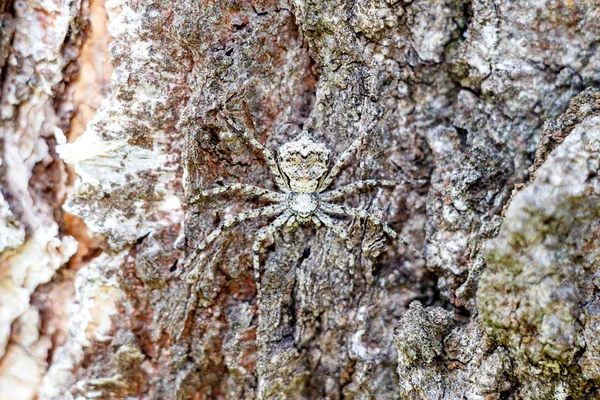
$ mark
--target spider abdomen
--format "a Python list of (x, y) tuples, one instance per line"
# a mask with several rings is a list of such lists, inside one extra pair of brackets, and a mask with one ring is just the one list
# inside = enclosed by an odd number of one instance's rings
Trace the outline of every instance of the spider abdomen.
[(296, 215), (297, 219), (301, 221), (310, 219), (311, 216), (315, 213), (319, 206), (319, 201), (315, 193), (291, 193), (289, 197), (289, 207), (292, 212)]

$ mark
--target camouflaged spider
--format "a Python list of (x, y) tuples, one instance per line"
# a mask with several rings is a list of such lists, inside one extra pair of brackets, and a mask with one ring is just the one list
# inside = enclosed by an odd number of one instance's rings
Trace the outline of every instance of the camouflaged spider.
[(251, 185), (238, 183), (202, 191), (192, 202), (197, 202), (204, 198), (229, 192), (238, 191), (259, 197), (275, 204), (226, 217), (218, 227), (208, 235), (195, 251), (204, 251), (225, 230), (243, 221), (264, 216), (277, 216), (274, 221), (259, 231), (253, 246), (253, 265), (257, 289), (260, 294), (260, 250), (264, 241), (278, 229), (286, 225), (292, 227), (297, 222), (304, 225), (312, 221), (318, 228), (322, 225), (330, 229), (345, 242), (350, 250), (352, 245), (346, 232), (338, 221), (333, 220), (330, 216), (348, 216), (366, 219), (376, 226), (381, 226), (386, 234), (399, 241), (421, 258), (421, 253), (408, 243), (380, 219), (367, 211), (329, 202), (366, 188), (380, 186), (395, 186), (406, 181), (401, 182), (371, 179), (355, 182), (337, 189), (325, 191), (340, 172), (345, 163), (360, 146), (372, 126), (361, 133), (329, 170), (329, 163), (331, 151), (322, 144), (317, 142), (305, 131), (292, 141), (281, 146), (276, 155), (264, 146), (248, 133), (227, 119), (227, 124), (232, 131), (242, 137), (263, 156), (273, 177), (275, 184), (282, 193)]

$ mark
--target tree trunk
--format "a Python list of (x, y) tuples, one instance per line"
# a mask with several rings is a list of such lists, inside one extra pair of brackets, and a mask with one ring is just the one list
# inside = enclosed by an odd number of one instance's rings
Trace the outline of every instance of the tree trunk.
[[(600, 399), (600, 164), (600, 36), (600, 1), (534, 1), (400, 0), (228, 2), (94, 0), (0, 1), (0, 57), (2, 94), (0, 113), (0, 400), (58, 399)], [(231, 183), (245, 183), (279, 191), (266, 159), (242, 136), (245, 131), (273, 152), (303, 130), (331, 150), (334, 161), (366, 130), (368, 136), (334, 182), (333, 188), (368, 178), (395, 180), (399, 185), (344, 196), (340, 203), (374, 213), (424, 254), (424, 258), (385, 235), (380, 226), (358, 218), (336, 218), (352, 247), (323, 225), (295, 223), (272, 232), (259, 253), (258, 283), (253, 268), (253, 243), (274, 217), (260, 217), (224, 230), (205, 250), (202, 241), (228, 217), (269, 204), (263, 198), (239, 192), (204, 198), (201, 190)]]

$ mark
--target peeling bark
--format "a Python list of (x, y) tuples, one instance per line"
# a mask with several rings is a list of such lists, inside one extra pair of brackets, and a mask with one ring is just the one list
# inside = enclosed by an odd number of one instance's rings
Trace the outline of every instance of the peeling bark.
[[(0, 118), (0, 399), (249, 399), (253, 398), (496, 399), (591, 399), (599, 397), (598, 290), (598, 185), (600, 52), (600, 3), (596, 1), (510, 1), (413, 0), (203, 2), (110, 0), (18, 2), (0, 5), (0, 60), (2, 83)], [(339, 157), (363, 128), (377, 123), (363, 146), (335, 182), (336, 187), (362, 179), (426, 180), (427, 184), (373, 190), (346, 198), (343, 203), (376, 213), (426, 256), (424, 261), (365, 221), (346, 219), (352, 250), (327, 229), (309, 225), (278, 231), (261, 254), (261, 304), (257, 302), (251, 250), (257, 231), (269, 218), (244, 223), (224, 233), (205, 252), (194, 249), (226, 217), (266, 203), (236, 194), (196, 201), (200, 189), (237, 182), (275, 189), (264, 160), (224, 122), (226, 116), (240, 126), (255, 125), (254, 137), (272, 150), (295, 137), (290, 123), (306, 129)], [(108, 39), (112, 65), (106, 64)]]

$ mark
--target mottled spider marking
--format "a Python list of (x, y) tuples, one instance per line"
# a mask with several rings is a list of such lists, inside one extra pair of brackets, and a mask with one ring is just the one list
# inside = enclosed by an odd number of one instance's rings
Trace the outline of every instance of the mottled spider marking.
[(422, 254), (380, 219), (374, 215), (365, 210), (349, 207), (342, 205), (327, 203), (322, 203), (322, 209), (326, 214), (342, 216), (347, 216), (356, 217), (367, 220), (375, 226), (380, 226), (386, 234), (399, 241), (414, 253), (423, 258)]
[(276, 204), (244, 212), (241, 212), (233, 216), (226, 217), (221, 224), (208, 235), (202, 243), (196, 248), (201, 251), (205, 249), (226, 229), (228, 229), (244, 221), (257, 218), (263, 216), (274, 216), (282, 213), (285, 209), (285, 205), (281, 204)]
[(249, 133), (239, 128), (231, 121), (227, 118), (224, 119), (229, 128), (235, 133), (239, 135), (252, 147), (259, 153), (266, 162), (269, 170), (277, 187), (283, 192), (288, 193), (290, 190), (289, 186), (283, 177), (273, 152), (264, 146)]
[(342, 187), (322, 194), (320, 197), (321, 200), (326, 202), (339, 199), (348, 195), (354, 192), (361, 191), (368, 188), (380, 186), (383, 187), (392, 187), (396, 186), (401, 183), (411, 183), (416, 181), (408, 182), (410, 181), (401, 181), (401, 182), (389, 180), (383, 180), (369, 179), (366, 180), (355, 182)]
[(278, 229), (285, 225), (293, 214), (289, 211), (285, 211), (271, 223), (259, 231), (252, 247), (253, 253), (253, 267), (257, 292), (258, 302), (260, 302), (261, 295), (260, 280), (260, 250), (264, 242), (268, 237), (273, 235), (276, 231)]
[(381, 186), (392, 187), (402, 183), (414, 183), (423, 181), (395, 181), (370, 179), (356, 182), (325, 192), (357, 149), (361, 147), (368, 130), (363, 131), (343, 153), (330, 169), (329, 164), (331, 151), (322, 144), (317, 142), (305, 131), (292, 141), (282, 145), (276, 154), (267, 149), (249, 134), (240, 130), (233, 123), (228, 122), (229, 127), (243, 138), (264, 157), (277, 186), (283, 193), (245, 184), (233, 184), (202, 191), (193, 201), (210, 196), (236, 191), (255, 196), (276, 204), (240, 213), (226, 219), (213, 231), (209, 234), (195, 251), (203, 251), (225, 230), (241, 222), (264, 216), (276, 216), (275, 220), (259, 231), (253, 245), (253, 265), (259, 299), (260, 297), (260, 251), (265, 240), (285, 225), (293, 227), (298, 223), (303, 225), (312, 221), (318, 227), (322, 225), (334, 232), (346, 245), (349, 250), (353, 247), (343, 224), (330, 216), (347, 216), (365, 219), (375, 226), (379, 226), (387, 234), (403, 244), (419, 257), (423, 258), (422, 254), (377, 217), (365, 210), (329, 203), (364, 189)]
[(201, 191), (199, 195), (194, 198), (189, 202), (193, 204), (201, 202), (204, 198), (216, 195), (224, 194), (239, 191), (249, 195), (261, 197), (272, 202), (280, 202), (286, 200), (286, 194), (279, 193), (263, 188), (251, 185), (236, 183)]
[(279, 157), (279, 163), (281, 170), (288, 179), (290, 189), (295, 193), (312, 193), (316, 192), (323, 176), (327, 173), (328, 169), (329, 158), (331, 153), (322, 143), (315, 142), (307, 132), (303, 132), (297, 139), (281, 146), (278, 153)]

